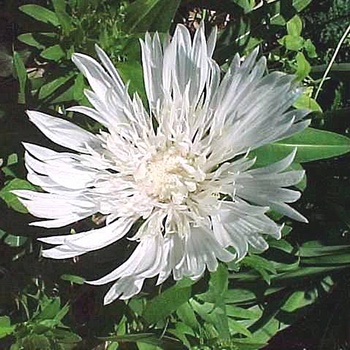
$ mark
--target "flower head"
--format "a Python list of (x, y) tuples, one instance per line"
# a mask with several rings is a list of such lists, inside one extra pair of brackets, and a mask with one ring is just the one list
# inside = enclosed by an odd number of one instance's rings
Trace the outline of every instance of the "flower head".
[(15, 191), (32, 215), (48, 220), (31, 223), (37, 226), (52, 228), (68, 225), (97, 213), (106, 219), (103, 227), (72, 235), (63, 235), (44, 238), (39, 240), (56, 246), (43, 251), (43, 256), (58, 259), (71, 258), (99, 249), (124, 238), (137, 221), (139, 229), (132, 238), (138, 245), (127, 261), (102, 278), (87, 283), (99, 285), (115, 281), (105, 298), (105, 304), (118, 298), (127, 299), (140, 292), (145, 279), (157, 276), (160, 284), (171, 275), (176, 281), (186, 276), (198, 279), (206, 270), (215, 271), (219, 261), (241, 260), (247, 253), (249, 245), (262, 252), (269, 247), (263, 235), (279, 238), (281, 228), (265, 214), (270, 208), (297, 220), (306, 221), (304, 217), (287, 204), (298, 200), (300, 193), (285, 187), (297, 184), (303, 177), (303, 171), (286, 171), (295, 156), (295, 150), (285, 159), (264, 168), (252, 168), (255, 161), (246, 155), (250, 150), (289, 136), (305, 128), (309, 122), (302, 119), (308, 112), (290, 108), (301, 93), (292, 76), (277, 72), (266, 74), (266, 61), (264, 57), (257, 60), (258, 50), (254, 50), (243, 62), (237, 53), (222, 80), (220, 69), (212, 57), (216, 39), (216, 30), (206, 41), (203, 25), (198, 28), (192, 41), (189, 32), (183, 25), (178, 25), (172, 40), (162, 44), (157, 33), (141, 42), (144, 80), (148, 103), (147, 110), (136, 93), (131, 99), (118, 73), (107, 56), (100, 48), (96, 48), (102, 66), (92, 58), (82, 54), (74, 54), (73, 61), (87, 79), (92, 89), (85, 94), (93, 107), (76, 106), (69, 110), (87, 115), (105, 127), (97, 135), (87, 131), (66, 120), (33, 111), (28, 112), (30, 120), (52, 141), (72, 151), (58, 152), (33, 144), (25, 144), (26, 152), (25, 157), (29, 181), (41, 187), (45, 192)]

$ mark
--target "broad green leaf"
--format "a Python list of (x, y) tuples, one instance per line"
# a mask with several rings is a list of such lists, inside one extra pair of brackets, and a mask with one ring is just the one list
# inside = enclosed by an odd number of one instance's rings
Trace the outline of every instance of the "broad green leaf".
[(42, 51), (40, 55), (44, 58), (47, 59), (55, 61), (58, 61), (66, 55), (65, 53), (59, 44), (57, 44), (52, 46), (51, 46)]
[(302, 30), (302, 22), (299, 16), (297, 15), (294, 16), (294, 17), (287, 22), (287, 34), (293, 37), (300, 37)]
[(30, 46), (35, 47), (38, 49), (42, 50), (43, 49), (51, 43), (52, 44), (53, 42), (58, 40), (57, 34), (53, 33), (45, 33), (37, 32), (35, 33), (28, 33), (20, 34), (18, 37), (19, 40), (24, 43)]
[(199, 324), (196, 317), (194, 312), (189, 303), (184, 303), (178, 308), (176, 312), (178, 316), (181, 320), (183, 322), (192, 329), (197, 329), (199, 328)]
[(5, 337), (10, 334), (12, 334), (15, 329), (15, 326), (11, 324), (10, 318), (7, 316), (0, 316), (0, 339)]
[(209, 289), (210, 289), (220, 298), (226, 293), (228, 286), (228, 272), (227, 267), (223, 264), (219, 264), (219, 265), (216, 271), (211, 273), (209, 284)]
[(310, 39), (306, 39), (304, 43), (304, 49), (306, 50), (307, 54), (310, 58), (316, 58), (317, 56), (316, 48), (315, 46)]
[(182, 287), (181, 284), (176, 284), (175, 286), (171, 287), (148, 302), (145, 309), (143, 316), (146, 321), (151, 324), (155, 323), (165, 318), (178, 309), (178, 308), (189, 300), (191, 296), (191, 286), (186, 286)]
[(303, 131), (291, 137), (260, 148), (251, 152), (251, 154), (257, 157), (256, 165), (261, 166), (275, 162), (285, 157), (293, 151), (294, 147), (298, 149), (295, 161), (300, 163), (329, 158), (342, 155), (350, 151), (350, 138), (328, 131), (319, 130), (311, 128), (308, 128)]
[(25, 104), (26, 94), (27, 74), (27, 72), (25, 66), (21, 57), (18, 52), (14, 52), (13, 56), (13, 60), (14, 70), (18, 79), (20, 88), (19, 90), (18, 103), (23, 104)]
[(248, 266), (252, 268), (260, 274), (265, 281), (269, 284), (270, 284), (271, 279), (272, 275), (276, 274), (276, 271), (274, 266), (273, 263), (266, 259), (260, 256), (256, 255), (251, 255), (247, 256), (243, 259), (241, 264), (244, 265)]
[(42, 100), (49, 97), (57, 90), (65, 84), (71, 79), (74, 77), (72, 74), (68, 74), (70, 75), (61, 76), (50, 82), (42, 86), (39, 91), (39, 99)]
[(21, 34), (16, 38), (22, 42), (30, 46), (35, 47), (39, 49), (43, 49), (46, 47), (36, 39), (33, 33), (23, 33), (25, 34)]
[(235, 318), (244, 319), (256, 319), (261, 314), (258, 312), (254, 311), (244, 308), (231, 305), (227, 305), (226, 308), (226, 312), (227, 316)]
[(21, 213), (26, 213), (28, 212), (26, 208), (22, 205), (18, 199), (11, 191), (16, 190), (22, 189), (29, 190), (35, 190), (35, 187), (25, 180), (19, 179), (16, 178), (6, 183), (5, 187), (3, 187), (0, 191), (0, 198), (4, 200), (9, 207)]
[(152, 32), (156, 31), (161, 32), (168, 32), (170, 25), (180, 3), (180, 0), (174, 0), (169, 2), (168, 0), (136, 0), (127, 7), (124, 28), (127, 33), (143, 33), (147, 31)]
[(302, 37), (298, 36), (293, 36), (288, 34), (277, 41), (282, 45), (288, 50), (294, 51), (298, 51), (303, 48), (304, 43), (304, 39)]
[(130, 94), (137, 92), (140, 97), (144, 102), (147, 101), (146, 95), (144, 87), (142, 69), (141, 65), (135, 61), (130, 62), (125, 62), (117, 63), (116, 67), (123, 80), (125, 84), (129, 84)]
[(53, 298), (42, 301), (41, 311), (33, 318), (37, 321), (42, 320), (49, 320), (54, 319), (60, 310), (61, 305), (60, 300), (60, 298), (56, 297), (57, 298)]
[(39, 21), (49, 24), (53, 24), (56, 28), (59, 24), (59, 21), (56, 15), (53, 11), (51, 11), (48, 9), (38, 5), (32, 4), (28, 4), (26, 5), (20, 6), (19, 9), (23, 12)]
[(299, 12), (306, 8), (311, 2), (313, 0), (293, 0), (293, 7)]
[(296, 60), (297, 66), (296, 74), (297, 76), (299, 81), (301, 81), (305, 79), (309, 74), (311, 70), (311, 67), (309, 63), (302, 52), (298, 52), (296, 56)]
[(312, 98), (311, 97), (304, 94), (303, 93), (293, 105), (295, 108), (300, 109), (308, 109), (313, 112), (321, 112), (322, 114), (322, 110), (318, 103)]
[(297, 290), (291, 294), (281, 309), (282, 310), (288, 312), (293, 312), (299, 309), (309, 305), (315, 302), (315, 298), (311, 298), (311, 293), (307, 293), (304, 291)]
[(251, 333), (243, 324), (232, 318), (230, 318), (228, 319), (228, 323), (229, 329), (231, 334), (241, 334), (246, 336), (247, 337), (251, 337), (252, 334)]

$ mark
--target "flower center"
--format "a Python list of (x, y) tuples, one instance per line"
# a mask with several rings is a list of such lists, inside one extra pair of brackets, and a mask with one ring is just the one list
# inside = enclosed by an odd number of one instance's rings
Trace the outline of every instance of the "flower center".
[(185, 202), (191, 192), (195, 192), (198, 188), (198, 183), (205, 179), (205, 174), (200, 168), (199, 157), (192, 156), (187, 152), (182, 152), (175, 147), (171, 147), (164, 151), (160, 151), (147, 160), (142, 163), (135, 178), (145, 192), (150, 196), (163, 203), (167, 203), (172, 202), (176, 204), (181, 204)]

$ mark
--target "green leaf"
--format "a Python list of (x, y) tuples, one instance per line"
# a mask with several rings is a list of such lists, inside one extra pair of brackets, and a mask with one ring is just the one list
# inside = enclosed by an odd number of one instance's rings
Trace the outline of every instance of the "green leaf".
[(156, 31), (161, 32), (168, 32), (172, 20), (180, 3), (180, 0), (175, 0), (171, 1), (165, 0), (136, 0), (127, 7), (124, 28), (125, 32), (130, 33), (143, 33), (147, 31), (152, 32)]
[(134, 61), (126, 62), (117, 63), (116, 67), (123, 80), (125, 84), (129, 84), (130, 94), (137, 92), (140, 97), (143, 101), (147, 101), (144, 85), (143, 79), (142, 68), (138, 62)]
[(261, 166), (273, 163), (285, 157), (292, 152), (295, 147), (298, 149), (295, 161), (300, 163), (329, 158), (342, 155), (350, 151), (350, 138), (332, 132), (319, 130), (311, 128), (308, 128), (303, 131), (291, 137), (260, 148), (251, 152), (251, 155), (257, 157), (256, 165)]
[(302, 52), (298, 52), (296, 56), (296, 60), (297, 66), (296, 74), (297, 76), (299, 81), (301, 81), (305, 79), (309, 74), (311, 70), (311, 67), (309, 63)]
[(19, 85), (20, 89), (19, 90), (18, 103), (23, 104), (25, 104), (26, 96), (27, 73), (25, 66), (19, 53), (15, 52), (14, 52), (13, 56), (13, 60), (14, 70), (19, 81)]
[(322, 110), (318, 103), (312, 98), (311, 97), (304, 94), (303, 93), (293, 105), (295, 108), (300, 109), (309, 109), (310, 111), (317, 112), (321, 112), (322, 114)]
[(304, 49), (305, 49), (307, 53), (310, 58), (316, 58), (317, 56), (316, 48), (315, 46), (310, 39), (307, 39), (304, 43)]
[(294, 16), (294, 17), (287, 22), (287, 32), (290, 36), (298, 38), (299, 37), (300, 37), (302, 30), (302, 22), (299, 16), (297, 15)]
[(219, 265), (216, 271), (211, 273), (209, 284), (209, 288), (220, 298), (225, 294), (228, 288), (228, 272), (227, 267), (223, 264), (219, 264)]
[(57, 35), (54, 33), (43, 33), (37, 32), (35, 33), (28, 33), (20, 34), (18, 37), (19, 40), (24, 43), (28, 45), (36, 48), (41, 50), (45, 48), (48, 44), (58, 40)]
[(26, 208), (22, 205), (18, 199), (11, 191), (16, 190), (22, 189), (29, 190), (35, 190), (36, 188), (26, 180), (16, 178), (6, 183), (5, 187), (3, 187), (0, 191), (0, 198), (4, 200), (9, 207), (21, 213), (26, 213), (28, 212)]
[(237, 4), (239, 6), (244, 10), (244, 13), (248, 13), (252, 11), (254, 8), (255, 4), (255, 0), (233, 0), (233, 2)]
[(293, 7), (299, 12), (306, 8), (311, 2), (313, 0), (293, 0)]
[(51, 46), (42, 51), (40, 54), (43, 58), (55, 61), (58, 61), (66, 55), (65, 53), (59, 44), (58, 44)]
[(175, 339), (170, 337), (164, 336), (162, 338), (158, 338), (155, 334), (151, 333), (137, 333), (133, 334), (127, 334), (119, 336), (100, 337), (98, 338), (107, 341), (114, 341), (122, 343), (131, 343), (140, 342), (149, 344), (157, 346), (162, 346), (165, 341), (174, 342), (178, 343), (179, 342)]
[(51, 330), (52, 333), (55, 338), (59, 340), (60, 343), (68, 344), (72, 344), (80, 342), (82, 339), (80, 336), (74, 333), (67, 329), (63, 329), (58, 327), (56, 328)]
[(49, 10), (48, 9), (38, 5), (32, 4), (28, 4), (26, 5), (20, 6), (19, 9), (23, 12), (39, 21), (49, 24), (53, 24), (56, 28), (59, 24), (58, 18), (54, 12)]
[(61, 76), (49, 82), (41, 87), (39, 91), (39, 99), (42, 100), (48, 97), (51, 97), (52, 94), (65, 84), (71, 79), (73, 78), (73, 74), (68, 74), (70, 75)]
[(25, 34), (21, 34), (16, 38), (22, 42), (30, 46), (35, 47), (39, 49), (43, 49), (46, 47), (35, 38), (33, 33), (23, 33)]
[(73, 29), (73, 19), (67, 14), (66, 9), (66, 1), (64, 0), (52, 0), (53, 5), (55, 10), (55, 13), (58, 19), (63, 31), (66, 35), (70, 33)]
[(84, 284), (85, 280), (83, 277), (74, 275), (66, 274), (62, 274), (60, 278), (63, 280), (71, 282), (71, 283), (80, 285)]
[(184, 303), (178, 308), (176, 312), (178, 316), (181, 320), (183, 322), (192, 329), (199, 329), (199, 324), (196, 317), (194, 312), (189, 303)]
[(23, 245), (27, 240), (27, 237), (8, 234), (4, 231), (0, 229), (0, 239), (6, 244), (12, 247), (19, 247)]
[(191, 296), (191, 286), (181, 286), (181, 284), (176, 284), (175, 286), (171, 287), (148, 302), (145, 309), (143, 316), (146, 321), (151, 324), (155, 323), (165, 318), (178, 309), (178, 308), (189, 300)]
[(256, 255), (251, 255), (247, 256), (243, 259), (241, 264), (244, 265), (248, 266), (252, 268), (260, 274), (265, 281), (266, 281), (269, 285), (271, 280), (272, 275), (276, 274), (276, 271), (274, 266), (273, 263), (266, 259), (260, 256)]
[(294, 51), (298, 51), (303, 48), (304, 43), (304, 39), (303, 38), (299, 36), (285, 35), (285, 36), (278, 40), (278, 42), (282, 45), (288, 50)]
[(48, 320), (54, 319), (60, 310), (60, 305), (61, 305), (59, 296), (54, 298), (48, 299), (42, 301), (41, 310), (34, 318), (37, 321), (50, 319)]
[(15, 326), (11, 324), (10, 318), (7, 316), (1, 316), (0, 319), (0, 339), (5, 337), (8, 335), (12, 334), (15, 328)]

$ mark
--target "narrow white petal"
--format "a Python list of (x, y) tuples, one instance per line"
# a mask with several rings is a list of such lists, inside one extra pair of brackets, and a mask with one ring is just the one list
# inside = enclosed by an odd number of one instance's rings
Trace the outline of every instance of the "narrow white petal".
[(97, 137), (72, 123), (57, 117), (52, 117), (40, 112), (32, 111), (26, 111), (31, 121), (51, 140), (56, 143), (60, 145), (82, 153), (86, 153), (87, 151), (86, 144), (91, 145), (89, 146), (93, 148), (97, 148), (100, 143)]

